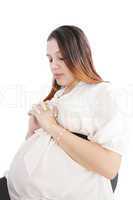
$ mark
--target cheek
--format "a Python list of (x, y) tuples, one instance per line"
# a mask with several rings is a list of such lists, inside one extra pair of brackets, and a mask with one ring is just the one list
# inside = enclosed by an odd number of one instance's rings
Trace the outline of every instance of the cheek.
[(73, 76), (71, 72), (67, 66), (65, 64), (63, 67), (64, 75), (65, 73), (68, 77), (72, 77)]

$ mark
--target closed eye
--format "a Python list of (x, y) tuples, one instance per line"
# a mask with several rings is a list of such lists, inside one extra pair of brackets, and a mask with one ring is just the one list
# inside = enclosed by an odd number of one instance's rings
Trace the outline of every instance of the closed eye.
[(64, 60), (64, 58), (59, 58), (60, 60)]
[[(62, 57), (58, 58), (58, 59), (63, 61), (64, 59), (65, 58)], [(50, 64), (53, 60), (54, 59), (49, 59)]]

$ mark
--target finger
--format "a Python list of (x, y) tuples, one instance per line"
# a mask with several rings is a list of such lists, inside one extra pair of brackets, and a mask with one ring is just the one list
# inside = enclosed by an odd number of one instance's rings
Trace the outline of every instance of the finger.
[(35, 110), (33, 108), (28, 111), (28, 115), (32, 115), (34, 113), (31, 111)]
[(53, 109), (53, 105), (52, 102), (48, 101), (46, 101), (46, 104), (50, 111), (51, 110)]
[(41, 113), (40, 106), (36, 104), (33, 104), (32, 106), (32, 110), (33, 110), (38, 114), (40, 114)]
[(30, 116), (32, 115), (31, 110), (30, 112), (29, 110), (27, 114)]
[[(33, 113), (30, 111), (34, 110), (38, 113), (40, 113), (38, 110), (38, 105), (40, 104), (32, 104), (32, 110), (31, 108), (28, 112), (28, 115), (32, 115)], [(39, 109), (40, 111), (40, 106)]]
[(45, 105), (47, 108), (48, 106), (49, 101), (44, 101), (43, 100), (42, 105)]
[(42, 111), (42, 113), (47, 111), (49, 109), (45, 107), (45, 109), (43, 108), (41, 104), (40, 104), (36, 106), (38, 107), (36, 108), (38, 108), (41, 113)]
[(56, 118), (58, 115), (58, 110), (56, 106), (53, 106), (53, 113)]
[(47, 103), (43, 102), (40, 102), (40, 105), (41, 107), (44, 111), (49, 110), (49, 105), (48, 107)]
[(28, 115), (33, 116), (35, 116), (35, 112), (32, 110), (31, 109), (28, 113)]

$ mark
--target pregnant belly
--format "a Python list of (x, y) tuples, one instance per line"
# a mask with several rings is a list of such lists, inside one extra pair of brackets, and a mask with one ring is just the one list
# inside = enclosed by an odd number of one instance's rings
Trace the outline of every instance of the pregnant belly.
[[(71, 158), (65, 151), (55, 143), (53, 139), (50, 139), (47, 135), (38, 134), (25, 143), (20, 149), (20, 150), (16, 155), (9, 171), (9, 180), (14, 186), (18, 194), (23, 194), (27, 196), (31, 195), (38, 196), (46, 196), (52, 199), (62, 199), (69, 194), (73, 194), (75, 189), (82, 187), (83, 194), (84, 193), (83, 189), (87, 186), (87, 192), (89, 192), (89, 189), (87, 185), (88, 180), (92, 180), (93, 173), (88, 171)], [(29, 148), (29, 144), (33, 144), (30, 146)]]
[(45, 190), (48, 195), (50, 195), (51, 198), (55, 197), (59, 197), (59, 193), (60, 194), (60, 198), (62, 198), (67, 194), (69, 194), (76, 186), (81, 186), (81, 184), (87, 180), (89, 173), (85, 168), (81, 166), (68, 155), (52, 140), (51, 140), (49, 148), (47, 152), (47, 157), (45, 154), (44, 160), (42, 159), (40, 163), (40, 168), (39, 173), (40, 174), (36, 173), (35, 179), (42, 176), (43, 174), (43, 180), (45, 183)]

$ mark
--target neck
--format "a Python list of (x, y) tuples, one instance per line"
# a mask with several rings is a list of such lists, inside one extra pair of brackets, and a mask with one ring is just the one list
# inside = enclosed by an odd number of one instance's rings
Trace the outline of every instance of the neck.
[(75, 80), (67, 86), (65, 86), (65, 88), (64, 92), (66, 93), (67, 90), (69, 92), (79, 81), (80, 80)]

